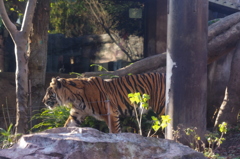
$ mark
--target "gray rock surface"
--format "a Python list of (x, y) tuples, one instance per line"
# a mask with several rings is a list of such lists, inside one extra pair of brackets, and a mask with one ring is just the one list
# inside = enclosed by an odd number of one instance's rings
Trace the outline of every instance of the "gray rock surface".
[(202, 154), (197, 152), (193, 150), (188, 147), (170, 140), (154, 138), (143, 137), (139, 135), (130, 133), (110, 134), (101, 132), (95, 129), (89, 128), (81, 128), (74, 127), (70, 128), (57, 128), (49, 130), (39, 133), (31, 134), (22, 136), (17, 143), (12, 148), (0, 150), (0, 159), (47, 159), (193, 159), (200, 159), (205, 158)]

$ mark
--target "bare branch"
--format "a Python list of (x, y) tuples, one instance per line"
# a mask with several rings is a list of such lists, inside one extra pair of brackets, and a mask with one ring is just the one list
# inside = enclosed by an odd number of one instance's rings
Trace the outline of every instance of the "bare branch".
[(24, 15), (23, 24), (21, 29), (21, 33), (22, 32), (26, 35), (24, 36), (28, 36), (31, 28), (32, 28), (32, 20), (34, 15), (34, 11), (36, 6), (37, 0), (29, 0), (26, 5), (26, 9)]
[[(118, 35), (114, 34), (113, 33), (110, 28), (112, 27), (114, 22), (113, 21), (109, 15), (108, 15), (104, 9), (101, 4), (96, 1), (88, 0), (86, 0), (86, 1), (89, 6), (91, 10), (91, 12), (105, 31), (110, 37), (115, 44), (121, 49), (121, 51), (125, 53), (132, 63), (134, 61), (133, 59), (127, 50), (119, 42), (121, 38)], [(131, 51), (130, 49), (129, 51)]]

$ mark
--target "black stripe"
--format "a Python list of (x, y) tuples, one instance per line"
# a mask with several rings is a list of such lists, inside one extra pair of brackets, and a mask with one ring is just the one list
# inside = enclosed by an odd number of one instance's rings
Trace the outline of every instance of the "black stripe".
[(82, 123), (78, 120), (77, 121), (77, 117), (76, 116), (72, 116), (71, 114), (72, 119), (79, 125)]

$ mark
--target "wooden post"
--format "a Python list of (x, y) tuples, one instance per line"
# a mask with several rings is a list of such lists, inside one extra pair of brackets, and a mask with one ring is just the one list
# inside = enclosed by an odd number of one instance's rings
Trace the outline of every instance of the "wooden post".
[(166, 52), (167, 32), (167, 0), (147, 0), (145, 4), (145, 18), (144, 25), (145, 23), (144, 46), (144, 57), (147, 57)]
[(166, 52), (167, 42), (167, 1), (169, 0), (157, 0), (157, 8), (156, 25), (156, 54), (158, 54)]
[(4, 59), (4, 52), (3, 47), (4, 49), (3, 41), (3, 37), (4, 36), (0, 35), (0, 72), (4, 72), (4, 62), (5, 64)]
[(108, 114), (108, 121), (109, 129), (109, 133), (112, 133), (111, 121), (110, 114), (111, 114), (110, 111), (110, 103), (109, 99), (107, 99), (107, 103), (108, 111), (107, 116)]
[[(208, 0), (169, 0), (168, 26), (167, 53), (167, 69), (166, 108), (166, 114), (170, 115), (171, 119), (172, 119), (166, 130), (166, 136), (169, 140), (174, 138), (172, 131), (177, 129), (178, 125), (182, 125), (186, 128), (197, 127), (196, 131), (203, 141), (206, 128), (206, 103), (207, 81), (207, 32), (208, 10)], [(187, 136), (182, 132), (183, 137), (179, 141), (185, 144), (190, 144), (183, 138)]]

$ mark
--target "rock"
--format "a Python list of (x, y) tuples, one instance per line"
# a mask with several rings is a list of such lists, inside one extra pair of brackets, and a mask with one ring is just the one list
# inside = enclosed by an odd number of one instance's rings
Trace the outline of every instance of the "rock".
[(137, 134), (127, 133), (112, 134), (110, 133), (104, 133), (92, 128), (83, 128), (72, 127), (68, 128), (57, 128), (49, 130), (39, 133), (24, 135), (19, 139), (18, 143), (11, 147), (13, 148), (0, 150), (0, 159), (4, 158), (13, 159), (106, 159), (154, 159), (182, 159), (189, 158), (200, 159), (205, 158), (202, 153), (197, 152), (192, 149), (188, 147), (170, 140), (146, 137), (143, 137)]

